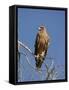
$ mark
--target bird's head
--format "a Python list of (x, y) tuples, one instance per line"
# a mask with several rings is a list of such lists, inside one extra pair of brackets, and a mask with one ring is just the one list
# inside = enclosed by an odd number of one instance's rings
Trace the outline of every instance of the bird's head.
[(39, 32), (43, 33), (47, 31), (46, 30), (45, 26), (41, 25), (43, 26), (41, 26), (38, 28)]
[(43, 31), (45, 27), (43, 26), (41, 26), (37, 29), (39, 29), (39, 31)]

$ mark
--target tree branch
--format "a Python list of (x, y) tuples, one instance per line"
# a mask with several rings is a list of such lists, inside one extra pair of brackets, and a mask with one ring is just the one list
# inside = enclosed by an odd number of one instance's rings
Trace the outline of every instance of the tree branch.
[(18, 45), (23, 47), (27, 50), (33, 55), (35, 56), (33, 52), (32, 52), (30, 48), (29, 48), (24, 44), (22, 42), (18, 41)]

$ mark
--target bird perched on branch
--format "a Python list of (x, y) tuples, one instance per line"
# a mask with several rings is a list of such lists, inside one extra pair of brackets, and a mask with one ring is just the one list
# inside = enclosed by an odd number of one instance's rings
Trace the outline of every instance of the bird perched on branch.
[(40, 25), (39, 30), (36, 37), (35, 44), (35, 53), (34, 51), (36, 64), (37, 69), (40, 69), (42, 65), (43, 61), (44, 61), (47, 54), (49, 44), (50, 40), (49, 36), (47, 32), (47, 28), (46, 30), (45, 26), (41, 26)]

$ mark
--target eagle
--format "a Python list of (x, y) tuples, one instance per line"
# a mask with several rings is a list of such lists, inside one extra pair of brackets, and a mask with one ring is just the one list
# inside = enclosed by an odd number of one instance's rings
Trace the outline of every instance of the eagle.
[(42, 25), (43, 26), (41, 26), (38, 28), (39, 30), (36, 36), (35, 45), (34, 44), (35, 48), (35, 52), (34, 50), (36, 64), (36, 68), (39, 69), (41, 68), (43, 61), (44, 61), (47, 54), (48, 49), (50, 40), (50, 38), (47, 31), (46, 27)]

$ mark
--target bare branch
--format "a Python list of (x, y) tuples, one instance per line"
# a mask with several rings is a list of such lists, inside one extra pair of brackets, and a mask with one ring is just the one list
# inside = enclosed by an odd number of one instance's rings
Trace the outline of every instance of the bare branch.
[(25, 56), (28, 63), (32, 68), (36, 70), (37, 69), (33, 66), (32, 65), (29, 60), (27, 55), (24, 53), (23, 53)]
[(56, 73), (54, 63), (53, 60), (50, 66), (51, 67), (47, 67), (46, 65), (47, 72), (45, 73), (47, 73), (46, 78), (46, 80), (52, 80), (56, 79), (57, 75), (57, 71)]
[(23, 47), (27, 50), (33, 55), (35, 54), (31, 51), (31, 49), (26, 46), (26, 45), (19, 41), (18, 40), (19, 47), (21, 45)]

